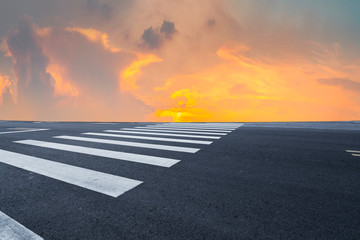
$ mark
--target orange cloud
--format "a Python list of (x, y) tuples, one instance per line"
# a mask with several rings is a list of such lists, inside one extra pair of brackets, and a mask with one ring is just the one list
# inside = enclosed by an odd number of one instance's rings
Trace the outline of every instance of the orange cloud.
[(66, 73), (66, 69), (65, 68), (55, 64), (51, 64), (47, 66), (47, 72), (50, 73), (53, 78), (55, 82), (54, 87), (54, 96), (70, 96), (75, 97), (79, 95), (79, 92), (76, 87), (72, 85), (69, 81), (66, 81), (64, 77)]
[(119, 83), (121, 91), (129, 91), (135, 93), (135, 92), (138, 88), (138, 86), (136, 82), (142, 74), (141, 68), (146, 66), (152, 63), (160, 62), (163, 60), (162, 59), (152, 54), (137, 54), (137, 59), (127, 68), (123, 71), (121, 73), (119, 79)]
[(106, 49), (112, 52), (116, 53), (121, 51), (121, 48), (119, 48), (112, 46), (111, 45), (109, 42), (109, 38), (108, 34), (100, 31), (93, 28), (70, 27), (69, 27), (66, 27), (65, 30), (69, 32), (76, 32), (81, 34), (87, 38), (89, 40), (93, 42), (97, 42), (102, 44), (104, 47)]
[(7, 90), (14, 99), (14, 94), (12, 82), (10, 81), (8, 76), (4, 76), (0, 75), (0, 106), (2, 103), (3, 99), (3, 95)]
[(320, 84), (318, 79), (336, 78), (349, 79), (356, 79), (357, 66), (347, 66), (341, 61), (341, 57), (336, 57), (337, 48), (318, 48), (317, 59), (307, 59), (303, 58), (293, 59), (269, 59), (259, 56), (253, 56), (250, 48), (239, 43), (230, 43), (222, 46), (217, 52), (217, 56), (222, 59), (221, 63), (196, 73), (184, 75), (178, 75), (171, 78), (161, 87), (155, 88), (155, 92), (162, 97), (153, 106), (155, 110), (150, 120), (158, 121), (162, 119), (166, 120), (170, 117), (175, 121), (284, 121), (317, 120), (348, 120), (356, 116), (360, 117), (360, 107), (352, 103), (359, 100), (355, 93), (344, 91), (341, 87), (335, 88)]

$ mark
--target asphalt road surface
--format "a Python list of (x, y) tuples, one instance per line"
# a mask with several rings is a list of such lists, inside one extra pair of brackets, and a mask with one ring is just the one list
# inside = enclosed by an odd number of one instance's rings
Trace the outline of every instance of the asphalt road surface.
[(360, 122), (307, 123), (212, 123), (193, 124), (153, 123), (76, 123), (0, 121), (0, 239), (144, 239), (360, 239)]

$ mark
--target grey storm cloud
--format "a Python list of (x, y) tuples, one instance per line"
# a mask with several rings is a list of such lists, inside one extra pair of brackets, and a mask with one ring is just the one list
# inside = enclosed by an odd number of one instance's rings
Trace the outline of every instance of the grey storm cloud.
[(107, 3), (99, 3), (98, 0), (87, 0), (87, 4), (86, 5), (89, 10), (93, 12), (97, 12), (106, 20), (110, 20), (112, 17), (112, 7)]
[(47, 67), (49, 60), (43, 53), (41, 47), (39, 46), (35, 31), (31, 23), (30, 18), (26, 17), (20, 20), (19, 27), (17, 31), (10, 33), (6, 41), (9, 51), (13, 59), (13, 69), (17, 80), (18, 90), (18, 95), (38, 100), (49, 97), (52, 95), (51, 75), (47, 73)]
[(175, 23), (173, 22), (168, 21), (164, 20), (160, 28), (156, 28), (150, 27), (144, 30), (142, 37), (141, 37), (143, 41), (143, 45), (151, 49), (156, 49), (161, 47), (164, 43), (166, 39), (171, 40), (172, 39), (174, 34), (178, 32), (177, 31), (175, 27)]
[(170, 39), (171, 39), (173, 35), (177, 32), (175, 28), (175, 24), (172, 22), (171, 22), (164, 20), (161, 26), (160, 31), (160, 32), (165, 34), (165, 38)]
[(159, 32), (151, 27), (148, 27), (150, 28), (144, 30), (144, 32), (142, 36), (142, 39), (146, 45), (147, 46), (152, 49), (160, 47), (162, 45), (163, 41), (161, 34), (159, 34)]
[(212, 27), (216, 25), (216, 20), (212, 18), (213, 19), (208, 19), (206, 23), (207, 26)]
[(346, 90), (360, 92), (360, 82), (357, 82), (347, 78), (327, 78), (323, 79), (318, 79), (318, 82), (321, 84), (340, 87)]

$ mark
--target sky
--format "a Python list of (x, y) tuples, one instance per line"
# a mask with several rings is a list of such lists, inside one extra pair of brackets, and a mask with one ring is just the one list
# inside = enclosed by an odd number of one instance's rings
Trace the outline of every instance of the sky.
[(335, 121), (360, 120), (360, 16), (357, 11), (360, 7), (360, 0), (306, 0), (302, 1), (290, 0), (79, 0), (0, 0), (0, 120), (61, 121), (172, 121), (180, 122), (197, 121), (263, 122), (268, 121)]

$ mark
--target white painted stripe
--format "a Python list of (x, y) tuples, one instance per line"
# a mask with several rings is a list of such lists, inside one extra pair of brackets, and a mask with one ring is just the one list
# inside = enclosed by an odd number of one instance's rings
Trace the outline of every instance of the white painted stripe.
[(360, 154), (352, 154), (352, 156), (359, 157), (360, 157)]
[(24, 144), (35, 146), (60, 150), (79, 153), (90, 155), (127, 161), (152, 165), (164, 167), (170, 167), (181, 161), (179, 160), (168, 158), (158, 157), (138, 154), (121, 152), (108, 150), (84, 147), (72, 145), (63, 144), (48, 142), (33, 140), (23, 140), (14, 142)]
[(222, 123), (212, 124), (193, 123), (188, 124), (186, 123), (165, 123), (161, 124), (156, 124), (159, 125), (176, 125), (193, 126), (225, 126), (238, 127), (243, 125), (243, 123), (235, 124), (226, 124)]
[(217, 127), (219, 128), (215, 127), (202, 127), (198, 126), (200, 127), (189, 126), (185, 127), (181, 126), (159, 126), (153, 125), (149, 125), (146, 127), (150, 127), (165, 128), (173, 128), (171, 129), (185, 128), (197, 130), (197, 129), (208, 130), (235, 130), (238, 128), (223, 128)]
[(2, 212), (0, 212), (0, 239), (3, 240), (43, 240), (43, 238), (42, 238), (19, 223), (8, 216)]
[(175, 123), (171, 124), (154, 124), (152, 125), (167, 126), (192, 126), (199, 127), (197, 126), (213, 127), (238, 127), (242, 126), (241, 124), (233, 125), (216, 124), (186, 124)]
[[(22, 154), (1, 150), (0, 151), (0, 162), (29, 171), (55, 179), (91, 190), (111, 196), (116, 197), (137, 186), (143, 182), (131, 179), (95, 171), (83, 168), (47, 160)], [(24, 142), (22, 143), (34, 145), (35, 144), (34, 144)]]
[(353, 153), (360, 153), (360, 151), (354, 150), (346, 150), (346, 152)]
[(183, 139), (167, 138), (149, 137), (137, 136), (125, 135), (115, 134), (97, 133), (87, 132), (89, 133), (82, 133), (82, 134), (99, 136), (112, 137), (125, 138), (138, 139), (149, 140), (162, 141), (175, 142), (186, 143), (201, 144), (208, 145), (212, 143), (212, 141), (207, 141), (191, 140)]
[(207, 125), (201, 124), (153, 124), (150, 126), (174, 126), (191, 127), (201, 127), (218, 128), (237, 128), (243, 126), (241, 125), (211, 125), (205, 124)]
[(191, 153), (195, 153), (201, 149), (198, 148), (180, 147), (174, 146), (155, 144), (140, 143), (134, 142), (121, 141), (113, 140), (102, 139), (92, 138), (79, 137), (69, 136), (57, 136), (53, 138), (55, 138), (72, 140), (92, 142), (109, 144), (127, 146), (144, 148), (155, 149), (172, 151), (183, 152)]
[(29, 130), (31, 129), (27, 130), (14, 131), (6, 132), (0, 132), (0, 134), (6, 134), (21, 133), (30, 132), (43, 131), (50, 130), (48, 129), (33, 129)]
[(224, 136), (228, 134), (226, 133), (214, 133), (204, 132), (186, 131), (168, 130), (157, 129), (157, 130), (146, 129), (142, 129), (126, 128), (122, 128), (122, 130), (137, 131), (155, 132), (159, 132), (176, 133), (181, 133), (192, 134), (209, 135), (220, 135)]
[(185, 123), (168, 123), (166, 124), (157, 124), (160, 125), (178, 125), (182, 126), (180, 125), (189, 126), (224, 126), (239, 127), (245, 124), (242, 123), (236, 124), (217, 123), (208, 124), (194, 123), (189, 124)]
[(229, 130), (208, 130), (196, 129), (182, 128), (178, 128), (160, 127), (135, 127), (135, 129), (146, 129), (163, 130), (168, 130), (183, 131), (181, 130), (188, 131), (204, 132), (213, 133), (215, 132), (220, 133), (229, 133), (233, 131)]
[(214, 136), (205, 136), (193, 135), (179, 134), (161, 133), (147, 132), (133, 131), (129, 131), (111, 130), (105, 130), (105, 132), (118, 133), (133, 134), (150, 135), (167, 136), (180, 137), (197, 138), (214, 139), (219, 139), (222, 137)]

